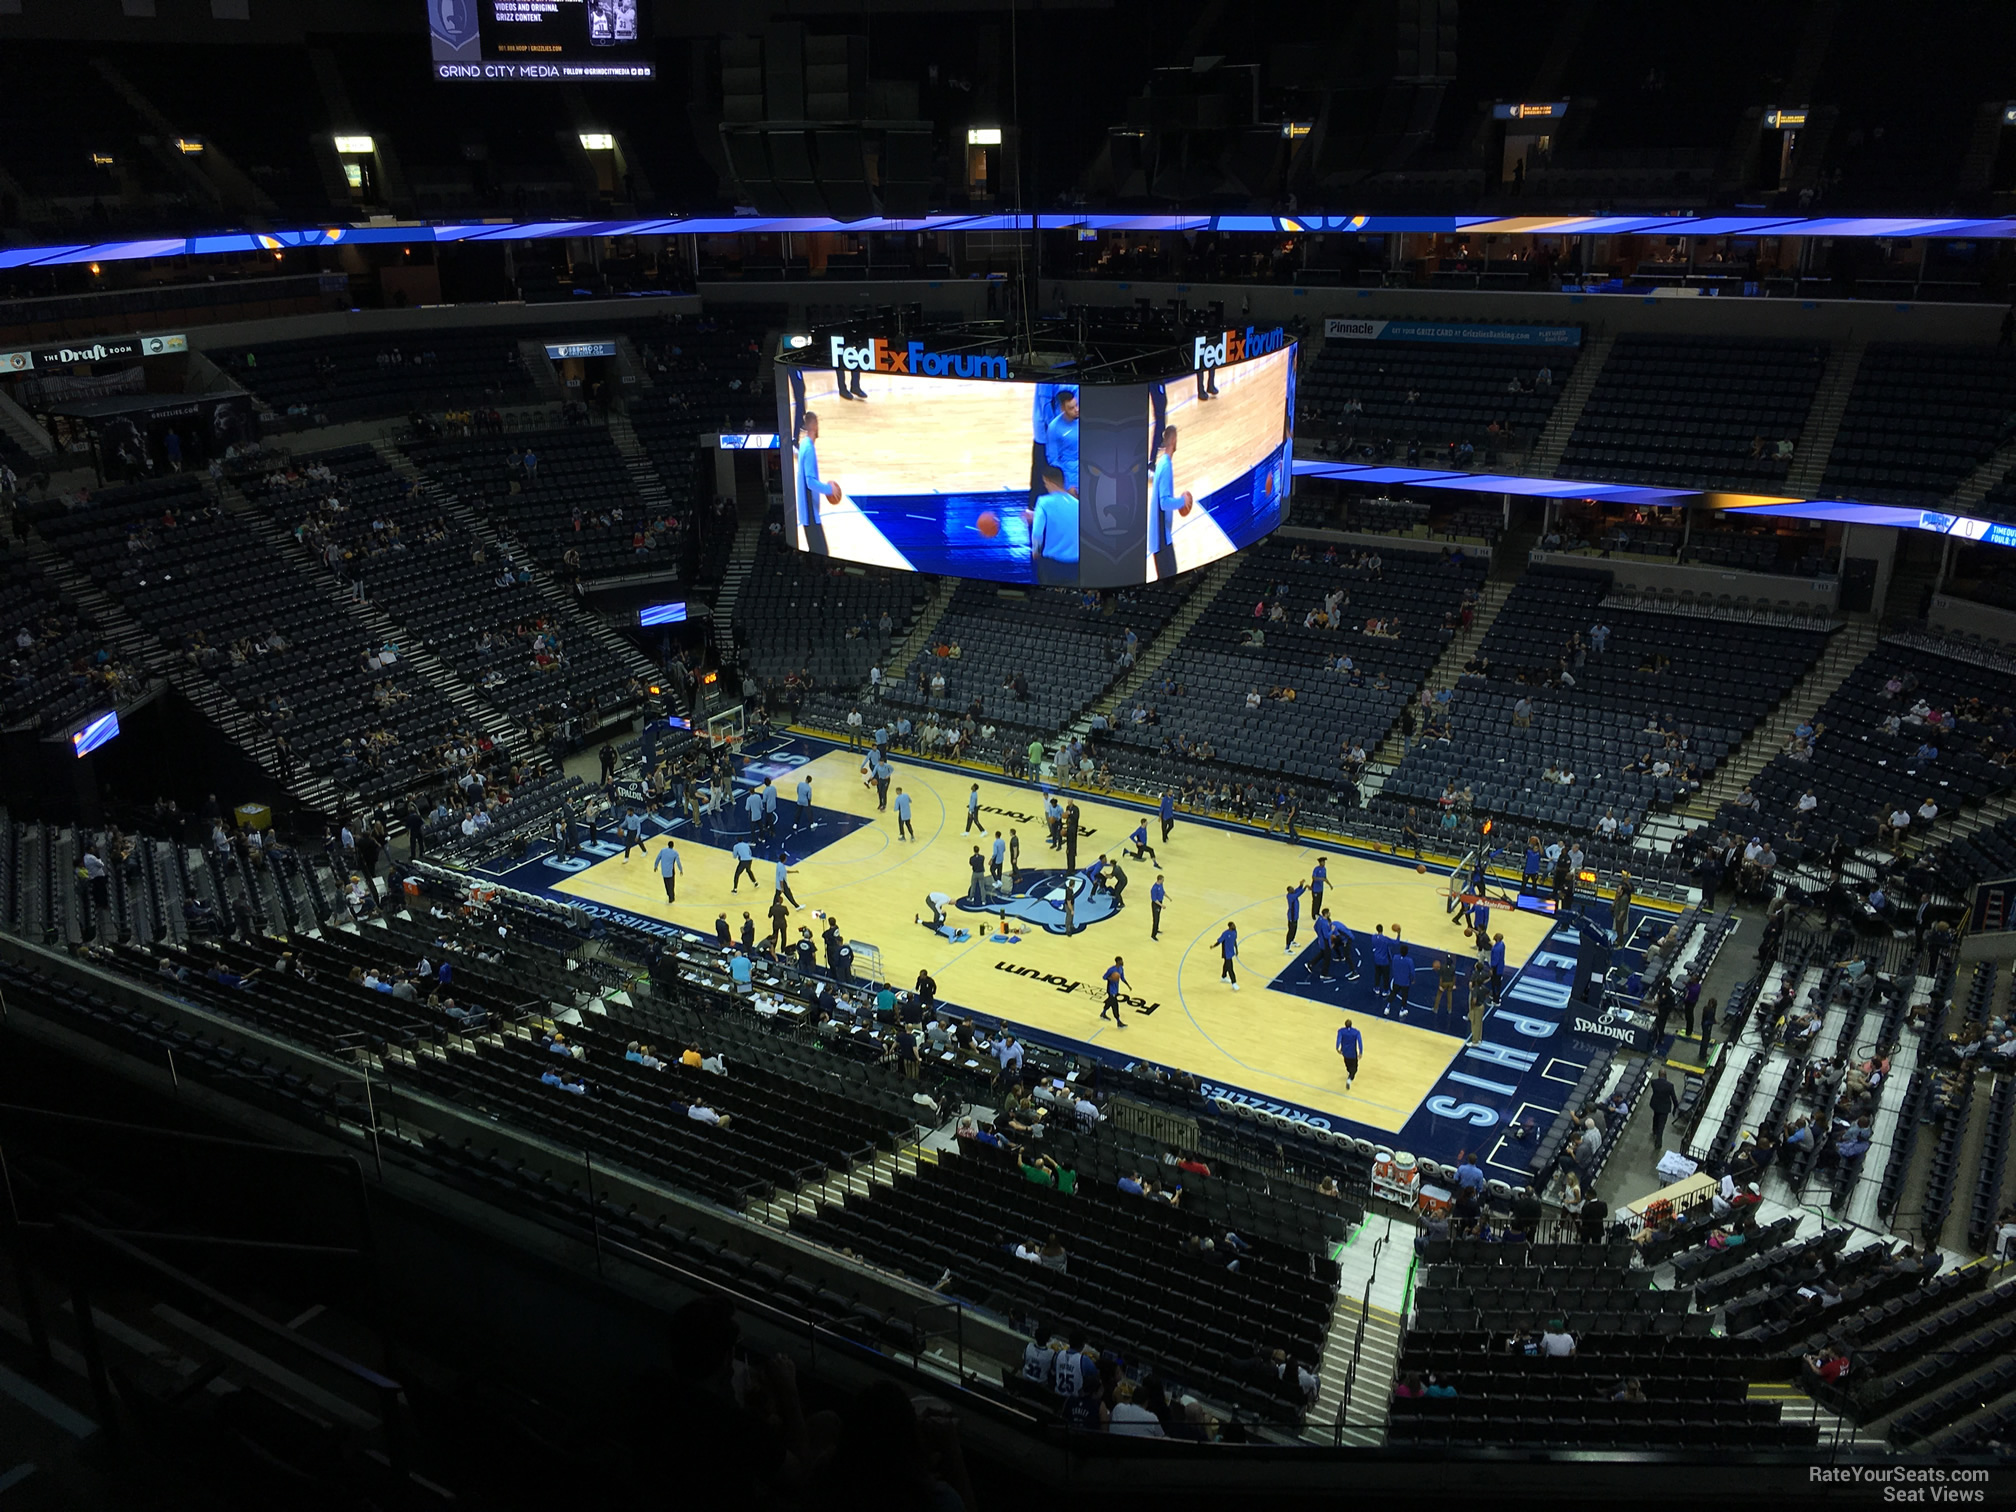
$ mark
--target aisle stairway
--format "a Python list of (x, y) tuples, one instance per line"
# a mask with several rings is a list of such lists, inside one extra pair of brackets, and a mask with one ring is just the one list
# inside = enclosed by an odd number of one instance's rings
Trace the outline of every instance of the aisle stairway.
[(1785, 492), (1802, 498), (1817, 495), (1867, 344), (1859, 340), (1841, 343), (1833, 349), (1819, 383), (1804, 426), (1796, 442), (1793, 462), (1787, 477)]
[(620, 410), (611, 410), (608, 419), (607, 434), (622, 457), (647, 518), (661, 517), (671, 511), (673, 500), (627, 415)]
[(1553, 477), (1588, 400), (1595, 388), (1616, 338), (1605, 335), (1585, 345), (1539, 439), (1529, 457), (1527, 470), (1535, 477)]
[[(1454, 686), (1464, 666), (1482, 642), (1510, 595), (1510, 585), (1502, 580), (1487, 579), (1482, 587), (1477, 611), (1469, 628), (1458, 633), (1425, 674), (1423, 685), (1437, 689)], [(1369, 790), (1367, 796), (1383, 784), (1383, 776), (1398, 764), (1405, 751), (1405, 740), (1397, 723), (1372, 756), (1371, 768), (1378, 781)]]
[(615, 631), (522, 549), (508, 550), (482, 513), (464, 504), (460, 497), (424, 473), (395, 442), (381, 438), (370, 445), (384, 463), (401, 477), (419, 483), (423, 494), (439, 512), (451, 517), (489, 550), (510, 557), (529, 574), (533, 586), (559, 613), (563, 622), (586, 629), (622, 661), (632, 674), (648, 686), (657, 684), (661, 671), (631, 640)]
[(1413, 1242), (1418, 1230), (1409, 1220), (1369, 1214), (1338, 1255), (1340, 1282), (1335, 1311), (1318, 1372), (1321, 1383), (1318, 1397), (1308, 1413), (1303, 1437), (1314, 1442), (1359, 1447), (1382, 1447), (1398, 1365), (1414, 1261)]
[(723, 570), (721, 582), (715, 596), (713, 615), (717, 646), (724, 649), (734, 644), (734, 611), (743, 588), (752, 574), (755, 560), (766, 526), (763, 516), (757, 513), (746, 513), (738, 516), (735, 538)]
[(884, 672), (886, 681), (899, 682), (905, 677), (917, 657), (930, 646), (932, 636), (949, 608), (961, 580), (949, 577), (933, 579), (930, 596), (918, 614), (908, 634), (892, 648)]
[(337, 784), (327, 776), (308, 773), (297, 766), (293, 779), (283, 781), (270, 734), (211, 678), (134, 620), (120, 604), (37, 535), (31, 535), (26, 548), (35, 561), (98, 624), (125, 663), (145, 669), (150, 676), (164, 678), (280, 785), (304, 805), (326, 814), (335, 813), (340, 793)]
[(1175, 652), (1185, 636), (1209, 608), (1237, 572), (1241, 559), (1235, 555), (1226, 557), (1204, 569), (1191, 584), (1189, 593), (1177, 611), (1137, 658), (1135, 667), (1117, 681), (1107, 695), (1095, 703), (1093, 712), (1111, 716), (1153, 677)]
[[(359, 598), (337, 579), (295, 535), (239, 497), (237, 501), (251, 530), (297, 568), (330, 602), (361, 626), (365, 644), (395, 643), (402, 664), (422, 677), (453, 706), (501, 748), (523, 757), (530, 754), (528, 735), (434, 654), (420, 637), (365, 598)], [(240, 492), (228, 483), (220, 484), (220, 494), (227, 499)]]
[(1711, 821), (1722, 805), (1732, 800), (1784, 747), (1785, 741), (1799, 721), (1816, 713), (1873, 649), (1880, 635), (1873, 623), (1851, 622), (1831, 636), (1814, 668), (1730, 754), (1698, 793), (1679, 812), (1691, 821)]

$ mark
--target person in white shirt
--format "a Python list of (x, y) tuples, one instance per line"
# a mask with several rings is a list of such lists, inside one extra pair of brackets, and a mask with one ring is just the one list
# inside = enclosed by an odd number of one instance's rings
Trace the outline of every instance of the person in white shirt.
[(1802, 795), (1797, 804), (1798, 813), (1804, 814), (1812, 812), (1818, 805), (1817, 796), (1809, 789)]
[[(1155, 1413), (1137, 1400), (1122, 1400), (1114, 1403), (1110, 1413), (1109, 1432), (1115, 1435), (1147, 1437), (1166, 1437), (1165, 1431)], [(1147, 1394), (1153, 1377), (1145, 1378), (1141, 1387), (1137, 1389), (1137, 1396)], [(1160, 1399), (1159, 1383), (1154, 1389), (1154, 1396)]]
[(1618, 828), (1618, 823), (1612, 811), (1607, 811), (1596, 827), (1599, 833), (1607, 839), (1615, 836)]
[(707, 1124), (719, 1126), (726, 1126), (729, 1120), (727, 1115), (723, 1115), (703, 1104), (695, 1104), (688, 1107), (687, 1114), (689, 1118)]
[(1561, 1319), (1556, 1318), (1550, 1321), (1540, 1340), (1541, 1353), (1546, 1356), (1561, 1358), (1573, 1357), (1576, 1352), (1576, 1344), (1572, 1335), (1567, 1330)]
[(1938, 806), (1932, 798), (1928, 797), (1921, 805), (1917, 811), (1918, 819), (1923, 823), (1928, 824), (1936, 820), (1940, 811)]

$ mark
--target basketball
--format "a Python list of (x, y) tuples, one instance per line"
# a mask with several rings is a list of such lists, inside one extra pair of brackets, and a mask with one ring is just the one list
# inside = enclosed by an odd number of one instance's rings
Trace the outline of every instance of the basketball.
[(1417, 863), (1416, 870), (1418, 874), (1425, 874), (1427, 869), (1424, 863)]
[(976, 521), (976, 528), (983, 537), (991, 539), (997, 536), (1000, 530), (1000, 522), (996, 514), (991, 511), (980, 513)]
[(1182, 502), (1178, 511), (1179, 515), (1187, 517), (1191, 512), (1194, 501), (1191, 493), (1185, 492), (1182, 496)]

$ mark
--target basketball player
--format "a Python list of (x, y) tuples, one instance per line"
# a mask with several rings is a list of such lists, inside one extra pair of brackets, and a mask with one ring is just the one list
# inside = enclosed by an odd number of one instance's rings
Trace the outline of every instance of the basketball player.
[(1236, 960), (1238, 952), (1238, 939), (1236, 922), (1229, 921), (1217, 941), (1221, 952), (1221, 979), (1227, 981), (1235, 992), (1240, 990), (1236, 975)]
[(1043, 491), (1042, 472), (1048, 461), (1048, 438), (1050, 425), (1057, 413), (1056, 401), (1060, 385), (1039, 383), (1035, 386), (1035, 392), (1032, 410), (1032, 467), (1030, 483), (1031, 509)]
[(819, 434), (819, 416), (808, 409), (803, 418), (803, 435), (798, 448), (798, 522), (805, 549), (826, 555), (829, 550), (819, 516), (821, 501), (837, 504), (843, 496), (840, 485), (820, 479), (816, 454), (816, 444)]
[(1103, 974), (1105, 985), (1105, 998), (1100, 1017), (1104, 1019), (1110, 1013), (1117, 1027), (1125, 1027), (1121, 1014), (1119, 992), (1122, 984), (1132, 987), (1125, 975), (1123, 957), (1116, 955), (1112, 965)]
[(1031, 525), (1031, 555), (1036, 583), (1047, 586), (1070, 586), (1077, 581), (1079, 556), (1079, 506), (1077, 498), (1066, 488), (1064, 473), (1055, 465), (1046, 463), (1041, 472), (1045, 491), (1037, 499)]
[(1045, 459), (1048, 466), (1056, 468), (1063, 480), (1065, 489), (1075, 497), (1079, 492), (1079, 407), (1077, 390), (1066, 388), (1058, 396), (1058, 412), (1048, 426), (1045, 439)]
[(1347, 1075), (1347, 1091), (1351, 1087), (1358, 1072), (1363, 1046), (1362, 1033), (1355, 1028), (1353, 1021), (1347, 1018), (1345, 1024), (1338, 1030), (1335, 1043), (1337, 1051), (1343, 1059)]
[(1178, 513), (1187, 514), (1193, 502), (1191, 493), (1177, 494), (1174, 489), (1173, 460), (1178, 441), (1178, 427), (1166, 425), (1161, 432), (1160, 448), (1156, 457), (1150, 486), (1149, 551), (1158, 581), (1176, 577), (1179, 570), (1173, 546), (1173, 530)]

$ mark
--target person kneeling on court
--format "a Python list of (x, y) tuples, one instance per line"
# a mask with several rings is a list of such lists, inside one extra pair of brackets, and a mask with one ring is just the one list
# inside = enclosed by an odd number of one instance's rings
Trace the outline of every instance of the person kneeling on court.
[(928, 893), (925, 902), (930, 914), (928, 918), (920, 917), (918, 921), (926, 928), (948, 939), (956, 940), (963, 937), (963, 931), (957, 931), (948, 924), (946, 911), (953, 900), (949, 894), (941, 891)]

